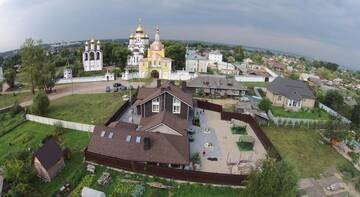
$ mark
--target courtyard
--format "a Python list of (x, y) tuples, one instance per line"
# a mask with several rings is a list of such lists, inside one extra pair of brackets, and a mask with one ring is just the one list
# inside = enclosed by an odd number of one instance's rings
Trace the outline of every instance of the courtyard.
[(201, 109), (195, 109), (194, 116), (199, 117), (200, 123), (200, 127), (192, 125), (192, 121), (189, 121), (189, 129), (192, 134), (193, 132), (192, 138), (194, 139), (190, 144), (190, 149), (191, 155), (199, 153), (200, 157), (200, 167), (198, 170), (209, 172), (239, 174), (247, 174), (249, 171), (245, 169), (254, 168), (258, 165), (258, 161), (266, 158), (266, 151), (250, 127), (246, 123), (242, 123), (246, 126), (247, 134), (255, 139), (253, 150), (247, 151), (240, 151), (237, 145), (237, 143), (241, 135), (239, 134), (232, 134), (231, 129), (231, 122), (222, 120), (221, 119), (220, 113)]

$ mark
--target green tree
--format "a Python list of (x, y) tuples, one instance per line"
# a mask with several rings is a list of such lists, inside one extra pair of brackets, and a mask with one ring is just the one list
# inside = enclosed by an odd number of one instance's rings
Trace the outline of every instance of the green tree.
[(295, 73), (291, 73), (289, 76), (290, 79), (297, 80), (299, 79), (299, 74)]
[(4, 73), (4, 78), (6, 83), (12, 88), (15, 86), (16, 71), (12, 68), (8, 68)]
[(173, 69), (177, 70), (181, 70), (185, 68), (185, 59), (186, 49), (184, 45), (180, 43), (176, 42), (170, 42), (172, 43), (168, 45), (165, 50), (165, 56), (172, 59), (173, 63)]
[(244, 52), (244, 50), (242, 46), (238, 46), (236, 47), (235, 47), (233, 51), (234, 51), (234, 54), (233, 55), (235, 59), (237, 62), (241, 62), (245, 57)]
[(272, 102), (267, 98), (263, 98), (259, 104), (259, 109), (263, 110), (263, 111), (267, 112), (271, 109), (272, 105)]
[(43, 74), (41, 71), (46, 59), (45, 50), (43, 49), (41, 40), (35, 42), (35, 41), (31, 39), (27, 39), (23, 45), (21, 49), (21, 56), (22, 66), (24, 67), (24, 71), (26, 75), (26, 78), (31, 86), (32, 93), (35, 94), (35, 89), (39, 82), (42, 78), (42, 74)]
[(335, 110), (337, 110), (341, 108), (343, 106), (344, 100), (343, 96), (339, 92), (335, 90), (331, 90), (326, 93), (323, 103), (327, 106)]
[(128, 56), (132, 54), (131, 53), (128, 49), (128, 48), (122, 45), (118, 45), (120, 46), (115, 46), (112, 50), (112, 54), (113, 62), (116, 66), (122, 68), (120, 69), (124, 69), (126, 67), (127, 61)]
[(271, 159), (267, 159), (264, 163), (262, 167), (262, 172), (258, 171), (251, 174), (248, 181), (246, 188), (243, 193), (245, 197), (261, 196), (274, 197), (289, 197), (296, 196), (297, 188), (297, 182), (298, 178), (293, 167), (289, 164), (283, 160), (278, 162)]
[(360, 104), (358, 104), (355, 106), (354, 107), (352, 111), (351, 118), (352, 124), (352, 128), (357, 129), (360, 133)]
[(46, 91), (40, 90), (35, 96), (33, 99), (33, 103), (31, 107), (31, 112), (36, 115), (41, 115), (45, 114), (49, 106), (50, 102), (48, 97), (45, 92)]

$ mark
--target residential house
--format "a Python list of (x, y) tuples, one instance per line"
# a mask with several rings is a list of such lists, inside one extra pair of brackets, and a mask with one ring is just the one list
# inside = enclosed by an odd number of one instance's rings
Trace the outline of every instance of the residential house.
[(209, 75), (201, 75), (196, 78), (193, 79), (186, 82), (186, 86), (189, 91), (198, 93), (202, 92), (207, 95), (226, 97), (225, 96), (235, 97), (239, 97), (245, 95), (247, 88), (233, 78), (226, 78), (225, 76)]
[(190, 164), (189, 138), (187, 132), (188, 119), (192, 116), (193, 110), (193, 103), (191, 95), (187, 94), (180, 88), (168, 82), (155, 88), (140, 88), (137, 95), (136, 101), (133, 105), (134, 111), (134, 116), (138, 116), (139, 122), (131, 122), (117, 121), (113, 122), (107, 126), (98, 125), (95, 128), (87, 149), (88, 152), (97, 154), (109, 159), (115, 158), (121, 160), (156, 165), (166, 167), (183, 168)]
[(54, 139), (49, 139), (34, 153), (32, 162), (38, 176), (44, 180), (44, 181), (49, 182), (63, 169), (65, 165), (63, 152), (61, 148), (58, 144)]
[(315, 97), (312, 91), (303, 81), (297, 80), (286, 79), (281, 77), (277, 77), (274, 81), (273, 80), (267, 89), (266, 97), (272, 102), (274, 106), (281, 106), (288, 110), (297, 111), (303, 108), (307, 108), (311, 109), (314, 108), (315, 102)]
[(195, 51), (197, 50), (188, 50), (187, 48), (186, 59), (186, 71), (191, 72), (201, 72), (206, 73), (209, 64), (209, 60), (204, 56), (202, 56)]
[(208, 58), (211, 63), (219, 63), (223, 61), (223, 56), (219, 50), (214, 50), (216, 51), (211, 51), (209, 54)]

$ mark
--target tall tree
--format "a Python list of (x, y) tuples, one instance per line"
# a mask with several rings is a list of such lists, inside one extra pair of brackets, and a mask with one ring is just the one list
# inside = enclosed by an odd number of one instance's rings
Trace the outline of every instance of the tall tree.
[(351, 117), (352, 125), (353, 128), (358, 130), (360, 133), (360, 104), (358, 104), (355, 106), (354, 107), (352, 111)]
[(31, 113), (35, 114), (36, 115), (41, 115), (45, 114), (50, 104), (49, 98), (43, 90), (40, 90), (35, 96), (33, 99), (33, 102), (31, 108)]
[(185, 60), (186, 48), (183, 44), (176, 42), (171, 42), (165, 49), (165, 56), (172, 59), (173, 61), (173, 69), (177, 70), (181, 70), (185, 68)]
[(113, 64), (114, 62), (116, 66), (123, 70), (126, 67), (127, 61), (128, 56), (132, 54), (131, 53), (130, 50), (126, 47), (122, 45), (118, 45), (120, 46), (115, 46), (112, 50)]
[(293, 167), (285, 161), (281, 161), (277, 162), (271, 159), (269, 159), (264, 162), (261, 172), (256, 172), (250, 175), (248, 183), (244, 192), (244, 196), (249, 197), (257, 196), (278, 197), (287, 197), (296, 196), (297, 188), (297, 176)]
[(16, 72), (15, 69), (11, 68), (9, 68), (5, 71), (4, 76), (5, 81), (12, 89), (15, 85)]
[(235, 47), (233, 51), (234, 51), (234, 54), (233, 55), (235, 59), (237, 62), (241, 62), (244, 58), (245, 57), (244, 52), (244, 50), (242, 46), (239, 46)]
[(326, 92), (326, 94), (323, 103), (329, 107), (335, 110), (336, 110), (340, 109), (343, 106), (344, 100), (343, 96), (337, 91), (333, 90)]
[(21, 52), (21, 57), (22, 65), (24, 68), (24, 72), (26, 73), (26, 77), (28, 81), (31, 86), (32, 93), (35, 94), (35, 89), (38, 83), (38, 81), (41, 77), (41, 73), (40, 71), (45, 61), (46, 55), (45, 57), (45, 52), (41, 45), (42, 44), (41, 40), (37, 41), (32, 40), (31, 38), (26, 40), (22, 47)]

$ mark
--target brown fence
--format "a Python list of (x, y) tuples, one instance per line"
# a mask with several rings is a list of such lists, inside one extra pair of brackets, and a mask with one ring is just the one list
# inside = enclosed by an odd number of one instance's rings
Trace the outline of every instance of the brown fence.
[(89, 161), (108, 166), (129, 171), (150, 175), (179, 180), (194, 182), (208, 183), (210, 184), (233, 185), (241, 185), (242, 181), (246, 180), (247, 176), (246, 175), (242, 175), (226, 174), (205, 172), (199, 171), (178, 169), (146, 164), (134, 162), (134, 161), (123, 160), (116, 158), (102, 155), (86, 151), (85, 149), (85, 155), (86, 161)]
[(234, 112), (226, 112), (222, 110), (222, 106), (213, 103), (207, 102), (209, 101), (196, 100), (197, 104), (197, 107), (208, 110), (215, 111), (221, 113), (221, 119), (224, 120), (228, 120), (235, 119), (240, 120), (249, 124), (256, 135), (264, 147), (268, 152), (271, 151), (271, 152), (277, 159), (281, 159), (280, 155), (269, 139), (264, 132), (259, 126), (256, 121), (253, 117), (247, 114), (243, 114)]

